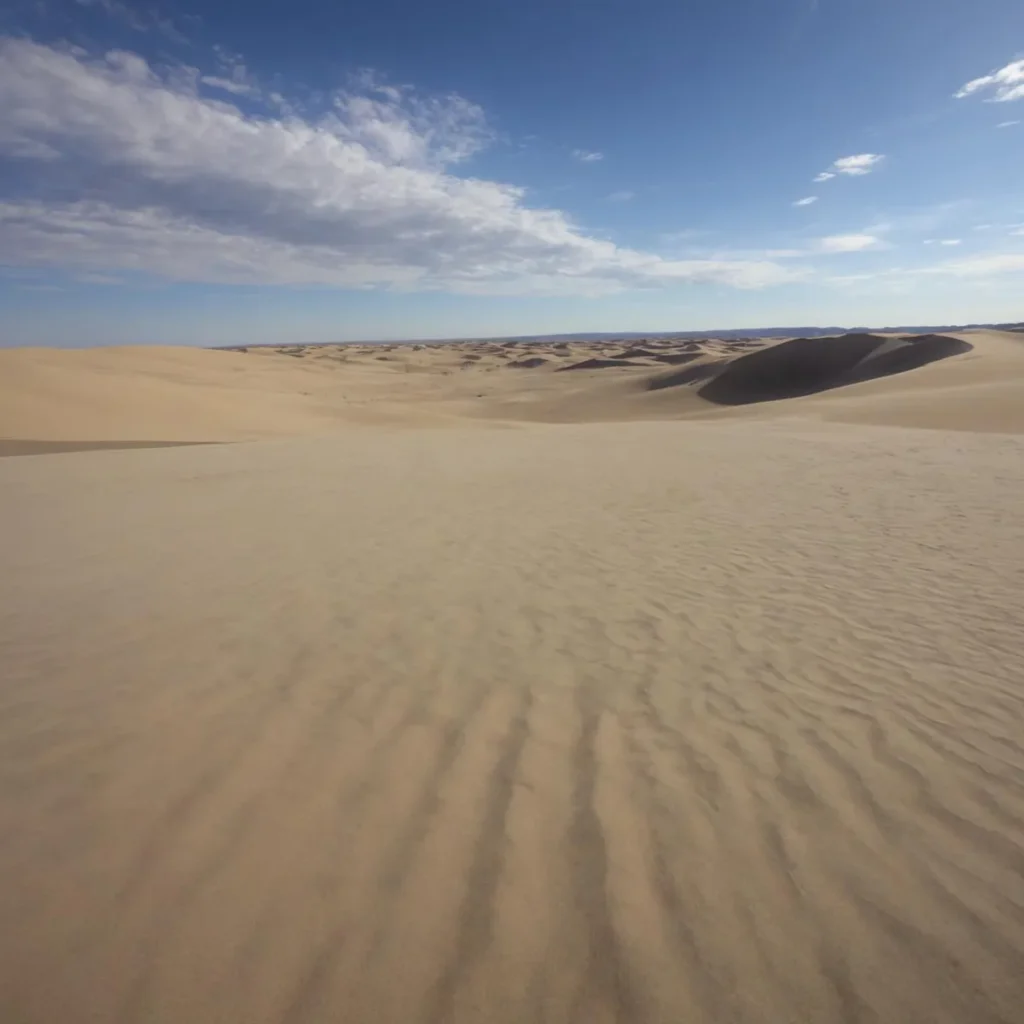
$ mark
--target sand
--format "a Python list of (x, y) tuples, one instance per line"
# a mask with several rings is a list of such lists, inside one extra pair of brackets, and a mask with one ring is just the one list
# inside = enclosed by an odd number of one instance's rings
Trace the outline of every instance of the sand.
[[(711, 382), (737, 398), (762, 347), (668, 342), (228, 352), (165, 350), (0, 352), (0, 434), (15, 457), (0, 460), (0, 1019), (6, 1024), (306, 1024), (310, 1022), (672, 1024), (1020, 1022), (1024, 979), (1024, 337), (979, 332), (958, 338), (971, 347), (901, 373), (876, 376), (864, 360), (917, 361), (899, 339), (845, 342), (825, 359), (815, 346), (797, 373), (800, 397), (722, 403)], [(651, 385), (694, 364), (714, 367), (691, 381)], [(140, 442), (252, 441), (141, 448)], [(558, 370), (589, 359), (632, 364)]]

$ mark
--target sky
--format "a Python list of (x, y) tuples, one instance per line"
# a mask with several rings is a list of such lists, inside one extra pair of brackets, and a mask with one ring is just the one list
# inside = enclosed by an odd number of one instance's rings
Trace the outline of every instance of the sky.
[(880, 326), (1024, 321), (1024, 5), (1018, 0), (551, 0), (252, 0), (247, 1), (8, 0), (0, 10), (0, 345), (239, 344), (800, 326)]

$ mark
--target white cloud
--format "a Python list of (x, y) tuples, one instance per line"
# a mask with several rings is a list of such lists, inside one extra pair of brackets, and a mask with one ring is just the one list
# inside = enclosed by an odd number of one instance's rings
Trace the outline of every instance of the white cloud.
[[(0, 39), (0, 155), (31, 161), (32, 194), (5, 192), (0, 203), (0, 261), (15, 266), (64, 268), (80, 273), (136, 271), (178, 280), (441, 290), (482, 294), (569, 293), (594, 294), (662, 283), (713, 282), (744, 288), (771, 285), (800, 275), (769, 260), (667, 259), (586, 235), (563, 211), (526, 206), (524, 189), (453, 172), (491, 139), (483, 111), (461, 97), (422, 98), (410, 89), (364, 82), (365, 91), (339, 93), (318, 118), (250, 113), (206, 93), (200, 73), (180, 68), (160, 74), (137, 55), (115, 50), (100, 59), (19, 39)], [(257, 89), (250, 79), (215, 75)]]
[(792, 205), (796, 207), (801, 207), (808, 206), (818, 201), (818, 196), (808, 196), (795, 201)]
[(859, 176), (869, 174), (883, 159), (883, 155), (866, 153), (849, 156), (837, 159), (832, 166), (837, 173), (852, 176)]
[(980, 91), (992, 91), (988, 99), (993, 102), (1006, 102), (1024, 98), (1024, 60), (1016, 60), (991, 73), (968, 82), (953, 96), (958, 99), (966, 97)]
[(938, 244), (949, 247), (959, 246), (962, 240), (958, 239), (941, 239)]
[(1009, 120), (1007, 121), (1001, 122), (996, 125), (997, 128), (1006, 128), (1014, 126), (1021, 124), (1021, 121), (1017, 120)]
[(857, 252), (877, 248), (881, 245), (881, 241), (878, 237), (868, 234), (849, 234), (829, 236), (818, 239), (817, 248), (822, 253), (842, 253)]
[(1011, 235), (1018, 236), (1024, 236), (1024, 226), (1021, 226), (1010, 232)]
[(587, 163), (600, 161), (604, 159), (604, 153), (596, 151), (589, 151), (581, 149), (574, 149), (571, 155), (578, 160)]
[(513, 255), (504, 264), (489, 260), (440, 271), (423, 260), (350, 260), (335, 244), (290, 243), (282, 239), (205, 227), (186, 217), (176, 218), (157, 208), (124, 210), (107, 203), (84, 202), (64, 203), (21, 202), (0, 204), (0, 258), (19, 254), (36, 266), (57, 266), (81, 271), (101, 267), (105, 270), (142, 271), (171, 279), (233, 284), (316, 285), (356, 288), (441, 289), (464, 294), (601, 294), (628, 286), (677, 282), (723, 283), (742, 288), (757, 288), (794, 279), (800, 275), (763, 260), (709, 259), (667, 260), (593, 240), (597, 252), (544, 252), (542, 243), (529, 239), (541, 251), (527, 256)]
[(257, 95), (258, 91), (256, 88), (243, 82), (237, 82), (233, 80), (211, 75), (205, 75), (200, 78), (202, 83), (208, 86), (228, 92), (235, 95)]
[(621, 190), (619, 191), (613, 192), (607, 196), (607, 200), (614, 202), (628, 202), (635, 198), (635, 192), (628, 190)]
[(839, 158), (833, 162), (827, 170), (820, 173), (813, 180), (817, 183), (825, 182), (834, 178), (838, 175), (853, 176), (862, 176), (868, 174), (878, 166), (884, 158), (881, 154), (864, 153)]

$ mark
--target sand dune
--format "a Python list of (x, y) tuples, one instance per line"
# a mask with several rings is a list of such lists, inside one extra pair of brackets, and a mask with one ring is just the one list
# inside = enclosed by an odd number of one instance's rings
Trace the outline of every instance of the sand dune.
[(10, 454), (37, 451), (201, 441), (237, 441), (330, 433), (352, 424), (445, 425), (484, 421), (594, 422), (663, 419), (717, 419), (728, 416), (813, 419), (1002, 432), (1024, 431), (1024, 342), (1018, 333), (972, 332), (966, 335), (912, 339), (874, 335), (803, 339), (765, 344), (659, 339), (641, 346), (628, 342), (418, 344), (414, 345), (288, 346), (237, 351), (146, 348), (0, 351), (0, 452)]
[(231, 440), (323, 431), (339, 421), (326, 404), (319, 406), (313, 392), (322, 395), (325, 390), (324, 374), (316, 372), (315, 364), (278, 355), (271, 359), (238, 353), (155, 347), (76, 350), (26, 349), (0, 351), (1, 400), (0, 405), (0, 439), (57, 442)]
[(837, 337), (799, 338), (773, 345), (723, 362), (721, 369), (700, 390), (701, 396), (717, 404), (738, 405), (799, 397), (910, 371), (940, 360), (972, 351), (973, 345), (960, 338), (932, 335), (917, 337), (893, 338), (861, 333)]
[(760, 362), (780, 369), (797, 347), (641, 346), (698, 358), (677, 368), (642, 354), (635, 365), (556, 372), (583, 359), (618, 360), (635, 342), (539, 346), (471, 344), (212, 352), (0, 352), (0, 435), (23, 446), (256, 438), (255, 443), (72, 452), (0, 460), (4, 521), (0, 545), (0, 1019), (6, 1024), (310, 1024), (327, 1020), (379, 1024), (761, 1024), (800, 1020), (838, 1024), (1017, 1024), (1024, 1001), (1024, 525), (1022, 498), (1024, 341), (981, 332), (958, 339), (973, 347), (900, 373), (910, 350), (899, 338), (847, 343), (845, 369), (799, 373), (857, 381), (797, 398), (718, 405), (703, 394), (709, 380), (652, 388), (650, 382), (703, 365), (741, 392)]

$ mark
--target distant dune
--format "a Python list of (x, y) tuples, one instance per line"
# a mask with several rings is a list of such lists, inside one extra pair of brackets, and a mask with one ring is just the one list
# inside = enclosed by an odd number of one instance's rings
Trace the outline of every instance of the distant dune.
[(719, 404), (736, 405), (798, 397), (910, 371), (945, 358), (970, 352), (973, 346), (963, 339), (933, 335), (890, 338), (868, 334), (850, 334), (838, 337), (797, 338), (758, 350), (728, 361), (699, 392), (702, 397)]
[(454, 344), (259, 347), (249, 351), (217, 351), (180, 348), (117, 348), (82, 350), (0, 350), (0, 451), (10, 454), (36, 451), (203, 441), (237, 441), (331, 433), (350, 424), (448, 424), (484, 420), (571, 422), (719, 418), (732, 406), (736, 415), (797, 416), (928, 427), (1011, 432), (1024, 429), (1024, 345), (1018, 333), (980, 331), (962, 335), (890, 336), (864, 333), (755, 343), (714, 340), (663, 339), (562, 343), (475, 342)]
[(981, 331), (919, 338), (874, 334), (752, 342), (650, 338), (540, 344), (292, 346), (233, 352), (159, 348), (0, 351), (0, 445), (4, 526), (0, 537), (0, 1023), (9, 1024), (1020, 1024), (1024, 987), (1024, 336)]

